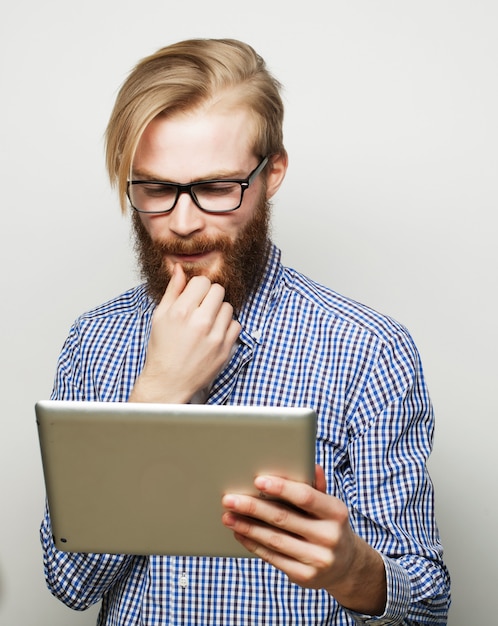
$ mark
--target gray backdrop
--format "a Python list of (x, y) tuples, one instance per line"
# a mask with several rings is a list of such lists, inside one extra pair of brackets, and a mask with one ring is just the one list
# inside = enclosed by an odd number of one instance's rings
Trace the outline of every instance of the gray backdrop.
[(274, 237), (283, 249), (285, 262), (350, 296), (394, 316), (410, 328), (421, 352), (437, 412), (436, 444), (430, 467), (437, 490), (437, 511), (454, 587), (450, 626), (491, 623), (495, 601), (495, 565), (498, 560), (495, 439), (497, 434), (495, 391), (497, 384), (497, 213), (498, 7), (493, 0), (369, 0), (292, 3), (282, 0), (236, 3), (223, 0), (171, 2), (156, 0), (72, 3), (62, 0), (4, 2), (0, 23), (0, 179), (2, 223), (1, 387), (0, 481), (2, 509), (0, 520), (0, 622), (8, 626), (95, 624), (96, 608), (79, 615), (61, 605), (45, 590), (38, 537), (44, 494), (33, 410), (33, 402), (50, 394), (56, 358), (71, 323), (77, 315), (137, 282), (126, 218), (122, 218), (104, 173), (102, 136), (116, 91), (134, 62), (163, 45), (190, 36), (238, 37), (254, 45), (286, 87), (286, 143), (291, 157), (288, 177), (277, 197), (274, 210)]

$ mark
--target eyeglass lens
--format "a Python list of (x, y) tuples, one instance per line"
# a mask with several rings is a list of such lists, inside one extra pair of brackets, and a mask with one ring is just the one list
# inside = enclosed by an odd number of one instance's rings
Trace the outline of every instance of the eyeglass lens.
[[(230, 211), (238, 208), (242, 199), (242, 187), (239, 182), (213, 182), (189, 185), (181, 190), (190, 194), (196, 204), (205, 211), (218, 212)], [(173, 208), (181, 191), (175, 186), (162, 183), (150, 182), (141, 182), (129, 184), (129, 195), (132, 206), (140, 211), (154, 213), (167, 212)]]

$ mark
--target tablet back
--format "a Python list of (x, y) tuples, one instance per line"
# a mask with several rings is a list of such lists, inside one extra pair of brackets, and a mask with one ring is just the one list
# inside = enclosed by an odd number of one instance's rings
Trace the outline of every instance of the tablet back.
[(222, 524), (221, 496), (225, 493), (257, 493), (252, 483), (256, 474), (274, 474), (309, 483), (314, 479), (316, 416), (311, 409), (198, 405), (176, 405), (59, 401), (40, 401), (35, 407), (47, 496), (56, 548), (64, 551), (77, 552), (214, 556), (251, 556)]

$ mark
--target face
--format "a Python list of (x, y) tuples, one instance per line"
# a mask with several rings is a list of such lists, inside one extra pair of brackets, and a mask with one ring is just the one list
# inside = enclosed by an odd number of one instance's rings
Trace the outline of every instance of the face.
[[(154, 215), (133, 212), (137, 250), (143, 274), (147, 281), (151, 295), (157, 300), (162, 297), (175, 264), (180, 263), (188, 277), (202, 274), (226, 287), (226, 299), (238, 309), (254, 287), (265, 264), (268, 238), (268, 201), (278, 188), (285, 173), (286, 161), (283, 157), (273, 157), (265, 172), (259, 175), (245, 192), (241, 206), (236, 211), (222, 214), (209, 214), (200, 210), (188, 194), (181, 194), (174, 209), (168, 214)], [(224, 178), (246, 178), (261, 159), (251, 151), (253, 128), (249, 114), (239, 108), (227, 111), (214, 108), (176, 115), (170, 118), (157, 118), (151, 122), (142, 135), (133, 162), (133, 177), (185, 183), (201, 180)]]

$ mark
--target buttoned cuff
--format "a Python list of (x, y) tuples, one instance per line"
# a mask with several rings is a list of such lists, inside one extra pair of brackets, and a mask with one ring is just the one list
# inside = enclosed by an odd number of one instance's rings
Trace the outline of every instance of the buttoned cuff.
[(386, 576), (387, 590), (387, 600), (384, 613), (380, 616), (375, 616), (359, 614), (346, 609), (347, 613), (360, 625), (391, 626), (396, 626), (402, 623), (409, 611), (411, 603), (411, 586), (409, 577), (405, 569), (399, 565), (396, 561), (388, 558), (381, 554), (384, 564)]

